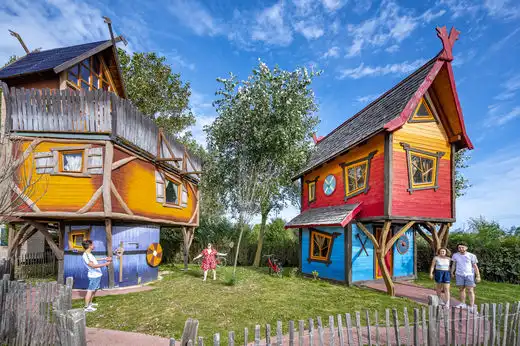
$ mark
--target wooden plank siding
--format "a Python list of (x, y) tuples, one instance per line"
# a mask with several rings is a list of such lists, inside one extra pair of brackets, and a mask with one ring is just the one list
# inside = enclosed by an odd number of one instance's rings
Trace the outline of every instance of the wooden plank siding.
[[(426, 122), (424, 123), (407, 123), (400, 129), (393, 133), (393, 176), (392, 199), (392, 216), (405, 216), (429, 218), (453, 218), (452, 209), (451, 158), (451, 147), (446, 132), (441, 124), (436, 122)], [(412, 148), (434, 153), (443, 151), (444, 155), (439, 160), (437, 176), (438, 189), (417, 190), (410, 194), (408, 190), (409, 186), (409, 176), (406, 152), (400, 143), (406, 143)]]
[[(337, 157), (307, 174), (303, 178), (302, 211), (312, 208), (324, 207), (345, 204), (363, 203), (362, 210), (359, 217), (381, 216), (384, 215), (384, 185), (385, 181), (384, 176), (384, 134), (379, 134), (371, 139), (366, 143), (360, 146), (354, 148), (345, 154)], [(369, 178), (367, 182), (369, 188), (367, 192), (348, 198), (345, 202), (345, 181), (343, 169), (339, 164), (350, 162), (367, 157), (370, 153), (376, 151), (371, 161)], [(336, 182), (336, 188), (332, 194), (328, 196), (323, 192), (323, 184), (326, 177), (331, 174), (335, 176)], [(311, 181), (317, 178), (316, 187), (316, 198), (314, 202), (308, 203), (308, 189), (305, 181)]]

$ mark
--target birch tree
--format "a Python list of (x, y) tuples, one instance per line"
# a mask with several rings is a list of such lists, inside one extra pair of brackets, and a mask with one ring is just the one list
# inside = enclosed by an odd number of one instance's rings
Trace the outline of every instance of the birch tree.
[(267, 215), (273, 210), (281, 208), (288, 201), (288, 197), (294, 190), (290, 177), (301, 167), (308, 157), (312, 132), (318, 121), (314, 113), (317, 109), (310, 85), (317, 73), (309, 72), (304, 68), (289, 72), (277, 67), (270, 69), (260, 61), (247, 80), (239, 81), (232, 73), (228, 79), (218, 79), (222, 86), (217, 92), (218, 99), (214, 102), (218, 115), (214, 123), (207, 129), (209, 150), (212, 169), (206, 168), (206, 178), (212, 180), (221, 191), (222, 201), (237, 220), (240, 230), (235, 266), (237, 261), (239, 247), (245, 227), (255, 215), (261, 214), (262, 221), (255, 264), (259, 264)]

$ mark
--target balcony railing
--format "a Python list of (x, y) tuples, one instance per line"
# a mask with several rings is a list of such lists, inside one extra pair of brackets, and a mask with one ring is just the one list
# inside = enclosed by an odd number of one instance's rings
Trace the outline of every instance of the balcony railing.
[[(185, 158), (185, 148), (170, 135), (165, 133), (161, 134), (167, 143), (160, 141), (162, 145), (158, 147), (160, 130), (151, 118), (142, 114), (129, 100), (119, 98), (117, 95), (104, 91), (79, 91), (65, 90), (8, 88), (5, 83), (0, 82), (5, 102), (6, 120), (5, 127), (5, 132), (26, 132), (72, 134), (105, 134), (143, 150), (155, 157), (170, 157), (170, 148), (177, 158)], [(201, 167), (200, 161), (189, 154), (186, 162), (170, 163), (175, 167), (184, 167), (187, 172), (200, 171)]]

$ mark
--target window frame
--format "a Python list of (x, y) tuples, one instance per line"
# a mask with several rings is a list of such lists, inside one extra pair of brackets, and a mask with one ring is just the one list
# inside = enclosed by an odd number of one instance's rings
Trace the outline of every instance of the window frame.
[[(169, 177), (171, 176), (164, 175), (164, 180), (163, 189), (164, 197), (163, 206), (168, 207), (170, 207), (181, 208), (182, 190), (182, 183), (180, 182), (176, 179)], [(166, 187), (167, 189), (168, 181), (172, 183), (177, 186), (177, 199), (178, 203), (167, 202)]]
[(90, 239), (91, 227), (83, 227), (85, 228), (73, 229), (75, 230), (70, 230), (68, 234), (68, 247), (70, 251), (74, 251), (74, 250), (82, 252), (86, 251), (85, 250), (82, 246), (76, 246), (74, 242), (74, 238), (79, 235), (83, 235), (84, 239), (85, 240), (86, 240)]
[[(434, 122), (438, 122), (438, 121), (433, 111), (433, 109), (428, 102), (425, 97), (422, 97), (416, 108), (412, 114), (408, 122), (411, 123), (417, 123)], [(422, 116), (417, 116), (417, 114), (420, 108), (423, 103), (426, 108), (430, 116), (426, 117)]]
[[(371, 161), (377, 152), (377, 150), (371, 152), (365, 157), (352, 161), (340, 164), (343, 170), (344, 186), (344, 202), (351, 198), (358, 195), (368, 193), (370, 186), (370, 177)], [(353, 191), (349, 191), (348, 176), (348, 170), (359, 166), (365, 164), (366, 164), (366, 168), (364, 186)]]
[[(82, 90), (105, 90), (102, 85), (107, 85), (107, 91), (117, 93), (114, 86), (110, 71), (101, 55), (92, 55), (66, 70), (66, 85), (77, 91)], [(89, 74), (88, 80), (85, 80), (82, 75), (82, 70), (84, 69), (88, 70)], [(94, 62), (97, 58), (99, 71), (94, 71)], [(71, 74), (76, 80), (75, 82), (69, 78)], [(83, 87), (83, 83), (88, 84), (88, 89)], [(88, 65), (87, 67), (83, 61), (88, 60)], [(94, 83), (95, 77), (97, 78), (97, 83)], [(73, 70), (77, 69), (77, 73)]]
[[(337, 232), (330, 233), (313, 228), (309, 228), (309, 255), (307, 259), (308, 263), (315, 262), (323, 263), (329, 266), (332, 262), (330, 258), (333, 249), (334, 241), (337, 237), (342, 234)], [(330, 243), (326, 256), (314, 256), (313, 252), (314, 248), (314, 237), (315, 235), (323, 237), (329, 239)]]
[[(306, 180), (308, 196), (308, 204), (310, 204), (316, 201), (317, 198), (316, 197), (317, 187), (316, 189), (318, 178), (319, 180), (319, 176), (318, 176), (311, 180)], [(313, 197), (311, 200), (311, 188), (313, 192)]]
[[(445, 154), (445, 152), (430, 152), (420, 149), (411, 147), (408, 143), (401, 142), (401, 146), (402, 146), (406, 153), (406, 157), (408, 174), (408, 178), (409, 188), (406, 190), (411, 194), (415, 191), (432, 189), (436, 192), (439, 188), (438, 181), (439, 161)], [(412, 164), (412, 155), (434, 160), (433, 164), (432, 183), (422, 183), (418, 184), (414, 183), (413, 179)]]
[[(60, 174), (85, 174), (86, 167), (85, 162), (85, 150), (86, 149), (83, 148), (79, 149), (70, 149), (62, 150), (58, 151), (59, 155), (58, 160), (58, 170)], [(68, 171), (64, 170), (64, 155), (71, 154), (78, 154), (76, 153), (81, 153), (81, 169), (77, 171)]]

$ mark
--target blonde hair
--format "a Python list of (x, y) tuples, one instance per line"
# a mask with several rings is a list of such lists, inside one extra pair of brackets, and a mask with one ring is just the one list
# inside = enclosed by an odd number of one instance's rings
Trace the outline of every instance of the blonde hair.
[(443, 250), (447, 251), (446, 252), (446, 256), (450, 256), (451, 254), (450, 250), (444, 247), (442, 247), (438, 249), (436, 253), (436, 255), (440, 255), (440, 251)]

